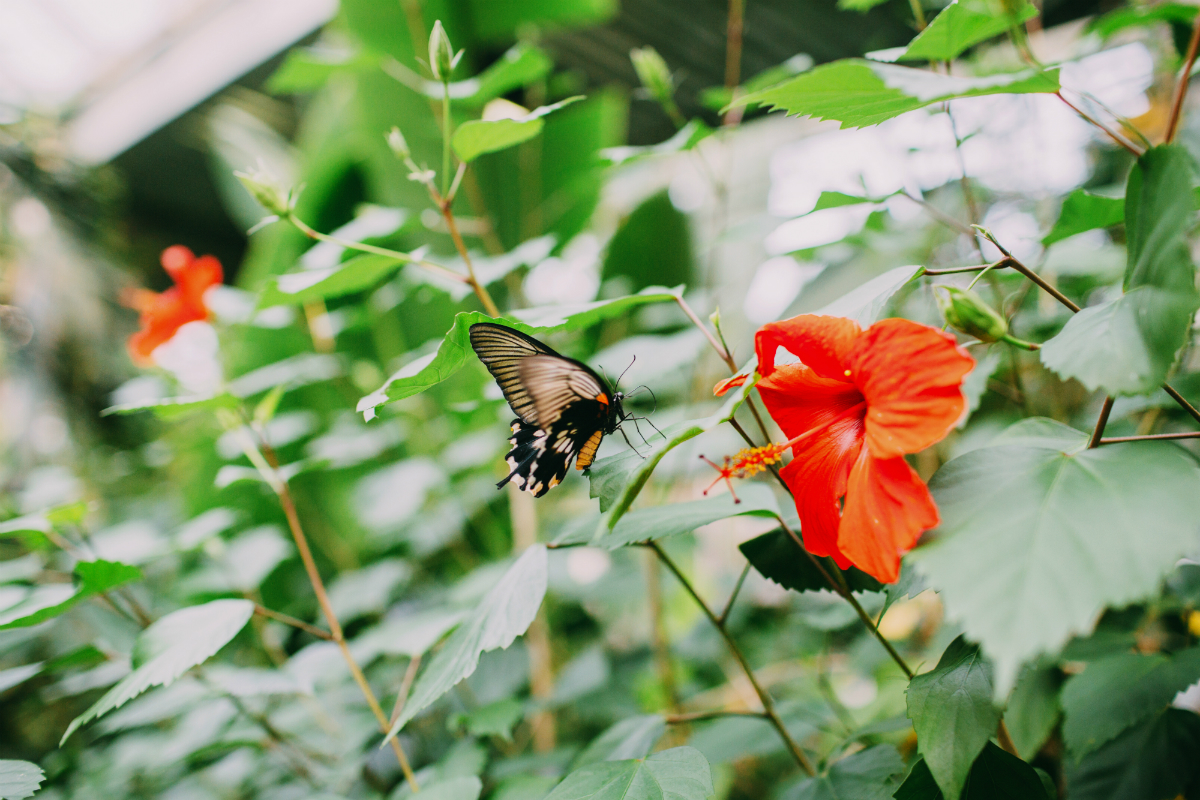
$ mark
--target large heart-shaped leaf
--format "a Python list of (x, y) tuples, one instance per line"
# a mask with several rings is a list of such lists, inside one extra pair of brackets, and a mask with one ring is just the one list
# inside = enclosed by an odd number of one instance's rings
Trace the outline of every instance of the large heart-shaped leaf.
[(254, 604), (248, 600), (224, 599), (182, 609), (159, 619), (140, 634), (134, 645), (133, 662), (136, 668), (107, 692), (85, 712), (70, 723), (60, 742), (60, 746), (81, 726), (119, 707), (148, 689), (160, 685), (169, 685), (189, 669), (207, 660), (232, 639), (246, 624), (254, 612)]
[(1040, 653), (1056, 652), (1073, 634), (1088, 632), (1105, 606), (1119, 606), (1153, 593), (1179, 556), (1194, 548), (1200, 528), (1200, 466), (1181, 449), (1163, 442), (1143, 442), (1084, 449), (1086, 434), (1026, 420), (992, 446), (972, 451), (946, 464), (930, 483), (943, 520), (929, 543), (914, 550), (909, 558), (941, 593), (950, 617), (961, 622), (968, 637), (978, 642), (996, 668), (996, 695), (1006, 697), (1022, 663)]
[(1092, 390), (1102, 388), (1108, 394), (1146, 394), (1155, 390), (1165, 379), (1186, 339), (1195, 313), (1200, 304), (1187, 236), (1194, 218), (1191, 184), (1193, 169), (1191, 157), (1181, 146), (1165, 145), (1146, 151), (1129, 176), (1125, 202), (1128, 259), (1122, 296), (1080, 311), (1058, 335), (1046, 342), (1040, 352), (1042, 362), (1063, 377), (1076, 379)]
[(666, 725), (663, 716), (654, 714), (627, 718), (614, 724), (592, 741), (588, 746), (576, 759), (574, 766), (580, 768), (589, 764), (605, 761), (615, 761), (642, 758), (648, 755), (665, 731)]
[[(1033, 767), (989, 742), (974, 763), (960, 796), (962, 800), (1049, 800), (1046, 789)], [(897, 800), (943, 800), (943, 796), (926, 762), (922, 759), (915, 763), (907, 778), (893, 796)]]
[(996, 730), (1002, 714), (993, 704), (992, 670), (975, 646), (959, 636), (947, 647), (934, 671), (918, 675), (911, 680), (907, 692), (908, 713), (918, 737), (918, 748), (946, 798), (957, 800), (975, 760)]
[(545, 800), (708, 800), (714, 792), (710, 768), (707, 761), (699, 751), (690, 747), (678, 747), (654, 754), (644, 759), (593, 762), (574, 771), (547, 796)]
[(650, 287), (635, 295), (567, 307), (544, 307), (512, 312), (513, 318), (494, 319), (481, 312), (462, 312), (456, 315), (453, 326), (447, 333), (436, 351), (407, 364), (394, 374), (377, 390), (359, 400), (357, 408), (368, 420), (374, 417), (378, 407), (422, 392), (450, 377), (466, 363), (472, 354), (469, 342), (469, 327), (478, 322), (498, 322), (534, 336), (540, 336), (561, 331), (580, 330), (644, 304), (676, 301), (681, 288)]
[(1063, 736), (1069, 751), (1077, 758), (1101, 746), (1128, 728), (1166, 707), (1178, 692), (1200, 679), (1200, 647), (1193, 647), (1169, 656), (1162, 654), (1121, 653), (1103, 658), (1090, 664), (1083, 672), (1067, 681), (1062, 693), (1064, 717)]
[(1033, 70), (982, 77), (951, 76), (924, 70), (858, 59), (844, 59), (824, 65), (770, 88), (740, 97), (734, 102), (738, 105), (756, 103), (782, 109), (793, 115), (841, 121), (843, 128), (870, 126), (933, 103), (953, 98), (1008, 93), (1055, 93), (1059, 87), (1057, 70), (1039, 71)]
[(796, 788), (785, 795), (790, 800), (889, 800), (904, 769), (904, 762), (893, 745), (876, 745), (841, 759), (834, 763), (825, 774), (803, 780)]
[(1160, 798), (1193, 797), (1200, 780), (1200, 715), (1188, 710), (1167, 708), (1141, 724), (1128, 730), (1102, 747), (1089, 754), (1074, 768), (1068, 761), (1067, 780), (1071, 800), (1116, 800), (1120, 798)]
[(541, 605), (547, 587), (547, 555), (544, 545), (535, 545), (528, 548), (512, 565), (449, 639), (417, 680), (401, 714), (388, 732), (388, 739), (396, 735), (406, 723), (475, 671), (482, 653), (499, 648), (506, 648), (529, 627)]

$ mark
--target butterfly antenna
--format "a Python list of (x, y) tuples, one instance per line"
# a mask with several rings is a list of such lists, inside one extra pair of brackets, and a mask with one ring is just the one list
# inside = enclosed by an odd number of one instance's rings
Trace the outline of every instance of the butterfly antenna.
[(633, 365), (636, 361), (636, 355), (634, 355), (629, 365), (623, 371), (619, 376), (615, 385), (614, 383), (614, 388), (618, 385), (623, 377)]

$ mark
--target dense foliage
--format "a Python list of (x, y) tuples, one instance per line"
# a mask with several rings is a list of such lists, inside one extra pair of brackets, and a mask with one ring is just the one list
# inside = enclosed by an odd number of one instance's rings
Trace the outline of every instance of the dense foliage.
[[(632, 52), (642, 94), (678, 131), (658, 145), (628, 146), (620, 138), (629, 97), (585, 86), (539, 45), (540, 32), (594, 23), (612, 10), (596, 1), (473, 4), (349, 0), (316, 46), (292, 50), (268, 85), (305, 108), (294, 145), (248, 114), (215, 115), (211, 154), (233, 216), (256, 229), (238, 269), (177, 245), (161, 255), (170, 289), (125, 291), (141, 327), (128, 342), (127, 380), (78, 446), (12, 458), (0, 542), (0, 798), (425, 797), (435, 800), (1033, 798), (1163, 800), (1200, 794), (1200, 467), (1194, 450), (1200, 390), (1192, 327), (1200, 302), (1192, 253), (1200, 140), (1186, 92), (1200, 34), (1195, 6), (1122, 7), (1089, 22), (1041, 32), (1039, 8), (1023, 0), (958, 0), (929, 14), (913, 0), (911, 44), (814, 67), (802, 57), (741, 82), (736, 50), (726, 85), (706, 93), (712, 110), (688, 119), (676, 98), (676, 74), (652, 48)], [(617, 377), (632, 418), (604, 439), (595, 464), (536, 499), (512, 483), (499, 492), (512, 412), (470, 347), (469, 326), (494, 319)], [(1137, 117), (1087, 81), (1108, 68), (1136, 84)], [(766, 225), (767, 148), (799, 148), (770, 174), (774, 233)], [(21, 365), (11, 334), (7, 365)]]

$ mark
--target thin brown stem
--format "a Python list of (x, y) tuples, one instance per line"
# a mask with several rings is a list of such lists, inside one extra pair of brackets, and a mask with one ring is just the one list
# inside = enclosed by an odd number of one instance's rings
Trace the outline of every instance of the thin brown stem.
[(1200, 411), (1196, 408), (1176, 390), (1168, 384), (1164, 383), (1162, 388), (1166, 391), (1169, 396), (1174, 400), (1197, 421), (1200, 422)]
[(500, 317), (501, 313), (485, 287), (478, 281), (470, 256), (460, 233), (449, 201), (441, 201), (440, 209), (458, 253), (463, 260), (468, 270), (467, 282), (472, 288), (487, 313), (493, 317)]
[(741, 71), (741, 64), (744, 38), (745, 0), (729, 0), (728, 5), (726, 33), (726, 57), (724, 86), (730, 93), (730, 107), (726, 112), (723, 119), (723, 126), (736, 125), (741, 119), (744, 113), (744, 107), (739, 105), (735, 109), (733, 105), (737, 97)]
[(938, 269), (923, 269), (921, 274), (925, 276), (935, 276), (987, 271), (1008, 268), (1009, 264), (1007, 259), (1001, 259), (990, 264)]
[(648, 545), (682, 585), (726, 642), (728, 648), (743, 671), (763, 706), (763, 714), (771, 723), (803, 771), (810, 776), (814, 776), (816, 771), (811, 761), (787, 729), (779, 715), (772, 697), (759, 682), (741, 650), (723, 622), (714, 613), (699, 595), (691, 583), (657, 543), (651, 541)]
[(255, 602), (255, 613), (302, 630), (318, 638), (328, 641), (333, 641), (334, 637), (328, 632), (301, 620), (265, 607)]
[(1104, 401), (1097, 421), (1093, 432), (1088, 444), (1088, 449), (1097, 447), (1101, 442), (1102, 437), (1114, 404), (1114, 398), (1111, 396), (1107, 396)]
[(718, 618), (721, 623), (725, 624), (751, 568), (750, 562), (747, 562), (742, 571), (723, 609)]
[(440, 265), (420, 259), (414, 258), (411, 254), (363, 243), (342, 239), (325, 234), (312, 228), (297, 217), (293, 215), (288, 217), (288, 221), (308, 237), (315, 240), (329, 242), (345, 248), (373, 254), (386, 256), (405, 263), (410, 263), (446, 278), (461, 282), (470, 282), (467, 277)]
[[(275, 473), (276, 479), (270, 483), (275, 490), (303, 564), (334, 641), (338, 646), (355, 682), (359, 687), (382, 732), (386, 736), (390, 728), (389, 721), (361, 669), (346, 643), (343, 630), (332, 606), (301, 525), (288, 484), (278, 473), (279, 462), (270, 446), (261, 442), (262, 455)], [(419, 792), (420, 788), (407, 758), (397, 738), (392, 737), (390, 743), (407, 782), (414, 792)]]
[(916, 196), (905, 190), (901, 194), (908, 199), (924, 208), (929, 214), (939, 221), (965, 235), (974, 237), (976, 235), (974, 230), (968, 225), (946, 214), (925, 200)]
[(395, 723), (402, 713), (422, 660), (421, 654), (417, 654), (411, 658), (402, 680), (389, 721), (389, 727)]
[(923, 8), (920, 0), (909, 0), (910, 7), (913, 13), (916, 26), (918, 31), (923, 31), (927, 25)]
[(694, 722), (726, 717), (747, 717), (765, 719), (770, 719), (764, 712), (754, 711), (718, 709), (669, 715), (664, 717), (667, 724), (686, 724)]
[(736, 373), (738, 368), (731, 355), (717, 340), (709, 329), (703, 323), (681, 294), (676, 296), (677, 303), (691, 321), (705, 336), (712, 347), (727, 365), (731, 372)]
[(1170, 144), (1174, 139), (1177, 132), (1183, 106), (1190, 80), (1190, 76), (1200, 48), (1200, 16), (1196, 17), (1186, 53), (1184, 64), (1177, 80), (1173, 95), (1169, 118), (1164, 141)]
[(1200, 432), (1178, 432), (1176, 433), (1166, 433), (1103, 438), (1099, 440), (1098, 444), (1103, 445), (1130, 442), (1179, 440), (1194, 439), (1200, 438)]
[(1107, 135), (1117, 144), (1139, 158), (1144, 151), (1135, 144), (1092, 117), (1064, 97), (1061, 92), (1054, 93), (1060, 100), (1073, 110), (1082, 118), (1102, 131)]

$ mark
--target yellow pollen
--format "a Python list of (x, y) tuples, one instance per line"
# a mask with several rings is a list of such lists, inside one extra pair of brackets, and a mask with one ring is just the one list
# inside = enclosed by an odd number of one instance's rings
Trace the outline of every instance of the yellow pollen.
[(850, 369), (846, 369), (843, 374), (847, 377), (850, 377), (852, 373)]

